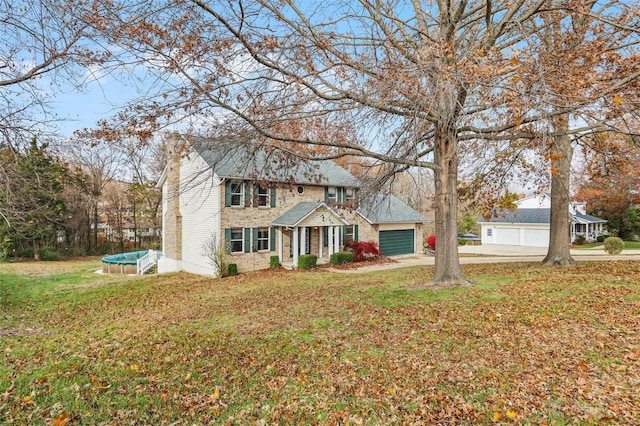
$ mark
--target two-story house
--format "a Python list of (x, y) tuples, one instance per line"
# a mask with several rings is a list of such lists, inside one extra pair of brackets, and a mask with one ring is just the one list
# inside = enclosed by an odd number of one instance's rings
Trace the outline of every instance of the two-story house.
[(384, 256), (422, 252), (423, 224), (429, 220), (392, 195), (368, 194), (353, 175), (332, 161), (303, 161), (274, 150), (250, 143), (234, 145), (228, 142), (171, 135), (169, 161), (158, 184), (162, 187), (163, 255), (158, 264), (158, 272), (183, 271), (207, 275), (216, 274), (204, 246), (213, 242), (227, 249), (229, 263), (236, 263), (240, 272), (269, 268), (270, 256), (278, 256), (281, 264), (296, 267), (300, 254), (314, 254), (327, 261), (331, 254), (341, 250), (348, 239), (378, 242)]
[[(550, 236), (550, 223), (551, 197), (549, 193), (525, 196), (516, 202), (517, 209), (508, 211), (499, 211), (487, 221), (481, 221), (481, 239), (483, 244), (511, 245), (537, 247), (548, 247)], [(595, 241), (598, 236), (604, 234), (607, 221), (597, 217), (586, 214), (583, 205), (570, 203), (568, 214), (570, 218), (570, 229), (566, 230), (572, 242), (579, 236), (583, 236), (588, 241)]]

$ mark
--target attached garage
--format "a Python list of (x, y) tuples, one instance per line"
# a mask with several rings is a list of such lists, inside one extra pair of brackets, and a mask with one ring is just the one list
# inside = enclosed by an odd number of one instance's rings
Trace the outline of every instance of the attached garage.
[(401, 230), (388, 230), (379, 232), (379, 247), (383, 256), (390, 256), (415, 253), (415, 229), (403, 229)]

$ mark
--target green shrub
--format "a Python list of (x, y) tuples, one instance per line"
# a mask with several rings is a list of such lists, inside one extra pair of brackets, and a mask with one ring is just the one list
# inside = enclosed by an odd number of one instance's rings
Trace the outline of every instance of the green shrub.
[(229, 263), (227, 267), (227, 276), (233, 276), (238, 274), (238, 269), (237, 264), (233, 263)]
[(353, 254), (352, 252), (340, 251), (342, 252), (337, 252), (332, 254), (330, 257), (330, 263), (336, 265), (340, 265), (348, 263), (351, 263), (353, 260)]
[(576, 245), (582, 245), (586, 243), (586, 237), (583, 235), (579, 235), (575, 238), (574, 243)]
[(58, 251), (52, 250), (48, 248), (42, 248), (40, 254), (40, 259), (44, 261), (58, 261), (61, 259), (61, 255)]
[(459, 239), (458, 242), (460, 246), (465, 246), (467, 244), (467, 240), (465, 239)]
[(617, 237), (607, 237), (604, 241), (604, 248), (607, 253), (612, 254), (620, 254), (624, 247), (624, 242), (621, 238)]
[(312, 254), (307, 254), (303, 255), (300, 255), (298, 259), (298, 267), (301, 269), (309, 269), (316, 266), (317, 262), (317, 256)]
[(274, 269), (279, 267), (281, 266), (280, 263), (279, 256), (275, 255), (277, 256), (270, 256), (270, 268)]
[(604, 242), (605, 237), (606, 239), (605, 235), (599, 235), (596, 240), (596, 241), (600, 243)]

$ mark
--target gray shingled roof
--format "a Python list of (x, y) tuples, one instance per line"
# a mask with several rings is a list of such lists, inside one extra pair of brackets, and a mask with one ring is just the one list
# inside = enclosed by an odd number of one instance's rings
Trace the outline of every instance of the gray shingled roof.
[(373, 224), (390, 223), (419, 223), (430, 222), (424, 216), (391, 194), (373, 194), (363, 198), (357, 211), (360, 214), (369, 222)]
[(297, 204), (280, 216), (272, 221), (272, 225), (281, 226), (295, 226), (301, 221), (325, 203), (315, 201), (317, 202), (301, 202)]
[(325, 185), (348, 187), (358, 187), (358, 180), (346, 170), (329, 160), (321, 161), (307, 161), (298, 159), (281, 151), (274, 150), (255, 144), (237, 144), (209, 139), (197, 139), (191, 143), (194, 149), (214, 171), (219, 177), (258, 180), (266, 180), (274, 182), (288, 182), (302, 184)]
[(590, 215), (586, 214), (582, 214), (578, 212), (574, 216), (577, 222), (582, 223), (606, 223), (609, 221)]
[(505, 210), (505, 209), (497, 211), (487, 222), (508, 223), (521, 223), (544, 224), (550, 223), (550, 209), (534, 208), (520, 208), (513, 210)]
[[(504, 223), (521, 223), (542, 224), (546, 224), (550, 223), (550, 209), (534, 208), (519, 208), (515, 210), (501, 210), (494, 214), (487, 222)], [(575, 222), (582, 223), (606, 223), (607, 221), (594, 216), (578, 213), (572, 216)]]
[[(308, 216), (321, 207), (324, 207), (328, 210), (333, 212), (325, 203), (317, 201), (315, 202), (300, 202), (270, 223), (275, 226), (281, 226), (292, 227), (296, 226)], [(340, 216), (334, 212), (339, 218)], [(344, 219), (340, 218), (344, 221)]]

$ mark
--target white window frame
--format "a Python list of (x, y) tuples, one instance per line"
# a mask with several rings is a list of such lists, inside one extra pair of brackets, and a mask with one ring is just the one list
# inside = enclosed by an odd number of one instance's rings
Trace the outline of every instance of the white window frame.
[(337, 203), (337, 193), (338, 195), (337, 187), (327, 187), (327, 204), (332, 205), (338, 204)]
[[(231, 181), (229, 188), (230, 192), (230, 206), (235, 207), (244, 207), (244, 183), (241, 181)], [(234, 192), (234, 186), (238, 186), (240, 190), (239, 192)], [(238, 197), (238, 202), (234, 204), (234, 197)]]
[[(231, 228), (231, 233), (230, 231), (231, 237), (229, 243), (228, 241), (230, 253), (244, 253), (244, 232), (243, 228)], [(239, 250), (234, 250), (234, 242), (236, 246), (239, 241)], [(234, 232), (236, 235), (236, 238), (234, 238)], [(238, 234), (240, 238), (237, 238)]]
[(255, 198), (254, 201), (258, 207), (270, 207), (269, 198), (269, 188), (263, 185), (255, 184), (254, 189), (255, 193), (254, 194)]
[(355, 189), (353, 188), (347, 188), (349, 187), (345, 188), (345, 201), (347, 202), (355, 200)]
[[(257, 233), (257, 240), (255, 243), (257, 250), (261, 252), (264, 251), (269, 251), (270, 247), (270, 228), (266, 227), (259, 227)], [(265, 244), (267, 245), (262, 248), (261, 247), (261, 243)], [(263, 235), (266, 233), (266, 236)], [(263, 234), (261, 237), (261, 233)]]
[(353, 241), (355, 240), (355, 225), (347, 225), (346, 230), (344, 237), (344, 242), (345, 242), (350, 239)]

